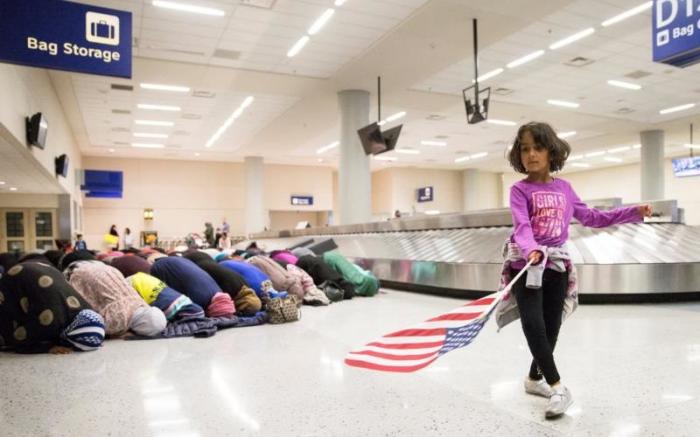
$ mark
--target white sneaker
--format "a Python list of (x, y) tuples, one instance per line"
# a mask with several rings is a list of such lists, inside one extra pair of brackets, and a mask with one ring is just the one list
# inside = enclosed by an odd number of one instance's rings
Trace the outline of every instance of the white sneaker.
[(542, 378), (538, 380), (533, 380), (526, 376), (524, 383), (525, 392), (530, 394), (545, 397), (549, 399), (554, 392), (547, 382)]
[(550, 398), (548, 405), (545, 411), (545, 418), (553, 418), (562, 415), (572, 405), (573, 401), (571, 393), (566, 387), (560, 384), (552, 389), (553, 393)]

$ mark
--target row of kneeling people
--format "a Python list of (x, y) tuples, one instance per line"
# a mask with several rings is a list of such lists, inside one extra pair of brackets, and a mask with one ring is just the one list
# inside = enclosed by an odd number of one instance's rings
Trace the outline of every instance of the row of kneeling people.
[(153, 249), (139, 251), (100, 253), (85, 251), (58, 254), (54, 251), (30, 254), (20, 258), (8, 253), (0, 254), (0, 350), (24, 353), (86, 351), (98, 349), (106, 337), (120, 337), (128, 339), (165, 338), (185, 336), (208, 337), (225, 328), (289, 322), (299, 320), (301, 303), (320, 306), (357, 296), (374, 296), (380, 284), (374, 275), (335, 252), (327, 252), (318, 257), (307, 249), (301, 248), (293, 251), (275, 251), (269, 254), (256, 250), (233, 253), (210, 250), (191, 250), (167, 254)]

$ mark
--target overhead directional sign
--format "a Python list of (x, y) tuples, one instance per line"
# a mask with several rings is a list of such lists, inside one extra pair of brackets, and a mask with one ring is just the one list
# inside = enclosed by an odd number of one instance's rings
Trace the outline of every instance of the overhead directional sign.
[(700, 61), (700, 0), (654, 0), (652, 12), (652, 34), (653, 58), (654, 62), (659, 62), (681, 67), (692, 65)]
[(73, 71), (92, 74), (130, 78), (132, 69), (132, 12), (122, 11), (67, 1), (51, 0), (1, 0), (0, 5), (0, 62), (5, 62), (45, 68)]

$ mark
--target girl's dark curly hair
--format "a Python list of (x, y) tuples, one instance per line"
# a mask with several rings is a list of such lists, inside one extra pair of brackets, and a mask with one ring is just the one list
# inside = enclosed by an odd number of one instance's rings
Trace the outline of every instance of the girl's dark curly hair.
[(562, 170), (565, 162), (571, 151), (570, 145), (564, 140), (559, 138), (553, 129), (549, 124), (541, 122), (530, 122), (520, 127), (511, 149), (508, 155), (508, 159), (510, 166), (520, 173), (527, 174), (527, 171), (522, 162), (521, 157), (521, 139), (523, 134), (527, 131), (531, 134), (537, 147), (543, 147), (547, 149), (549, 153), (550, 171), (555, 172)]

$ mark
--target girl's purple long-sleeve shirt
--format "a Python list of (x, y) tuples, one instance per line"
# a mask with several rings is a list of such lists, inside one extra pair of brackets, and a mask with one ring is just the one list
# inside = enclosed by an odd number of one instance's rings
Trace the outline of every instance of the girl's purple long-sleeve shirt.
[(561, 246), (568, 240), (568, 228), (573, 217), (585, 226), (599, 228), (618, 224), (642, 222), (643, 218), (636, 207), (627, 207), (604, 211), (591, 208), (581, 201), (568, 182), (555, 177), (550, 183), (539, 183), (522, 180), (512, 185), (510, 192), (510, 204), (514, 229), (510, 240), (517, 244), (525, 258), (534, 250), (538, 250), (540, 246), (553, 247)]

